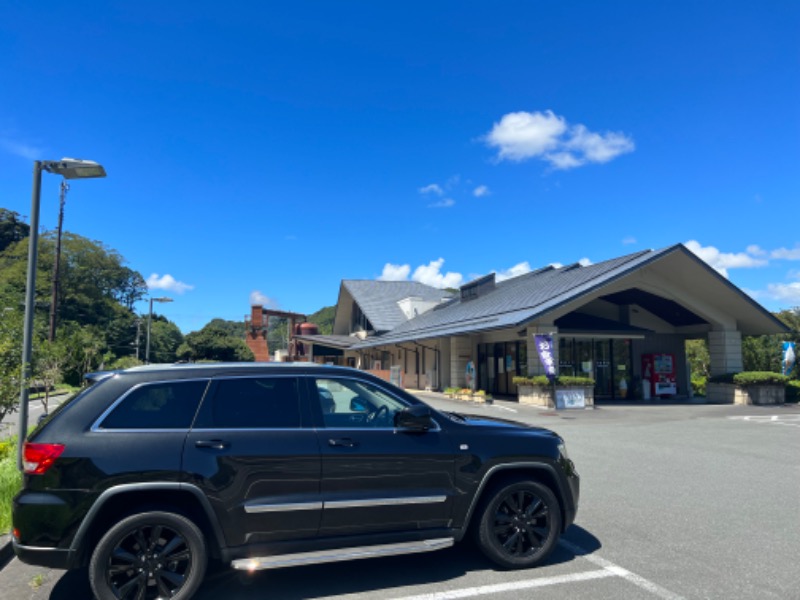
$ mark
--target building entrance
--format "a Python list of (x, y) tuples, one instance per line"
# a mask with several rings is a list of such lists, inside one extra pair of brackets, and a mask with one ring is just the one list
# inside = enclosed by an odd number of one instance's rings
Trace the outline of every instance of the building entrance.
[(595, 398), (604, 399), (624, 399), (630, 397), (628, 390), (631, 385), (632, 367), (631, 344), (629, 339), (600, 339), (559, 337), (559, 375), (590, 377), (595, 380)]

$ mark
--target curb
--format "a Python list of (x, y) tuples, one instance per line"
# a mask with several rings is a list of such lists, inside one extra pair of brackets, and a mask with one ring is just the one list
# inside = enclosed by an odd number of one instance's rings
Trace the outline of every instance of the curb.
[(0, 569), (3, 569), (10, 562), (14, 555), (11, 536), (7, 534), (0, 535)]

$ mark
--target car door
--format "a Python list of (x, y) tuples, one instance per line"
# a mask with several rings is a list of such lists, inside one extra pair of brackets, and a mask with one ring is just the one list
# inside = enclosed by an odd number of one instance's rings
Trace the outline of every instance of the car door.
[(187, 437), (183, 465), (187, 482), (199, 486), (209, 499), (223, 529), (228, 546), (315, 537), (323, 508), (320, 492), (321, 463), (317, 437), (310, 425), (309, 411), (302, 396), (299, 378), (292, 376), (270, 375), (266, 376), (221, 377), (214, 380), (201, 406), (194, 426)]
[(454, 451), (446, 433), (437, 426), (426, 432), (406, 432), (393, 428), (394, 413), (410, 405), (408, 401), (392, 393), (390, 389), (364, 379), (332, 376), (309, 378), (311, 405), (318, 399), (320, 426), (317, 430), (322, 458), (322, 494), (324, 505), (320, 534), (327, 536), (409, 531), (447, 527), (451, 516), (453, 500)]

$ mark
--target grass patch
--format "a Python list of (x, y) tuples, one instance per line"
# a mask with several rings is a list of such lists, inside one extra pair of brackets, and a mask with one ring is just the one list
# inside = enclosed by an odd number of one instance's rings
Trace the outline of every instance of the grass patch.
[(11, 516), (12, 500), (21, 487), (21, 475), (17, 468), (16, 459), (16, 437), (0, 441), (0, 534), (8, 533), (11, 528)]

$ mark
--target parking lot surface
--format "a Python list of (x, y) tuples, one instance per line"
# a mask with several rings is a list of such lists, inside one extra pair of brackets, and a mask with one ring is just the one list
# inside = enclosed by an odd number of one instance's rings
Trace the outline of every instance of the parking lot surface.
[[(509, 418), (552, 428), (562, 435), (582, 477), (581, 504), (576, 521), (545, 565), (525, 571), (504, 571), (493, 568), (470, 543), (434, 553), (302, 567), (247, 574), (220, 568), (211, 571), (196, 598), (202, 600), (306, 599), (450, 600), (459, 598), (616, 599), (800, 599), (800, 415), (798, 406), (760, 407), (669, 404), (602, 406), (594, 410), (545, 411), (508, 402), (480, 405), (448, 400), (437, 394), (419, 394), (437, 408)], [(78, 600), (91, 597), (85, 572), (65, 572), (26, 566), (14, 560), (0, 572), (0, 598), (40, 598)]]

